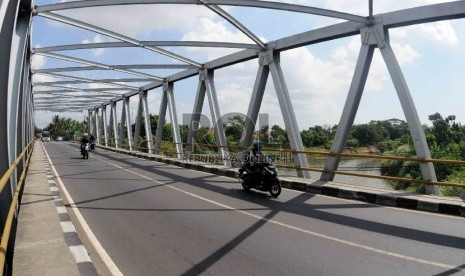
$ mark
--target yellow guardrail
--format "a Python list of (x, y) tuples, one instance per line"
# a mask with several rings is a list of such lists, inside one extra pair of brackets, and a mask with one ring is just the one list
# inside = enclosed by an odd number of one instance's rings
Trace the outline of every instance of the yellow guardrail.
[[(0, 245), (0, 275), (3, 275), (5, 265), (5, 261), (12, 225), (14, 218), (15, 213), (21, 190), (23, 185), (27, 170), (32, 155), (32, 151), (27, 158), (27, 159), (15, 191), (9, 210), (5, 224), (2, 234)], [(21, 153), (19, 156), (2, 177), (0, 180), (0, 193), (8, 182), (9, 179), (24, 156), (29, 148), (34, 146), (33, 145), (34, 140), (32, 140)]]
[[(319, 155), (322, 156), (335, 156), (351, 158), (356, 158), (379, 159), (401, 161), (410, 161), (422, 163), (427, 163), (429, 162), (438, 164), (459, 165), (465, 165), (465, 161), (459, 160), (453, 160), (433, 159), (406, 157), (390, 156), (374, 154), (364, 154), (342, 153), (333, 153), (326, 151), (318, 151), (296, 150), (278, 148), (261, 148), (265, 152), (276, 152), (294, 154)], [(465, 188), (465, 184), (458, 183), (431, 181), (398, 177), (382, 176), (370, 175), (352, 172), (342, 171), (324, 171), (323, 169), (311, 168), (304, 168), (293, 166), (277, 164), (276, 167), (281, 168), (292, 169), (304, 171), (308, 171), (332, 173), (343, 175), (368, 178), (379, 179), (390, 181), (402, 181), (430, 185), (449, 186)], [(154, 143), (180, 144), (187, 146), (191, 144), (185, 143), (178, 143), (167, 141), (160, 141), (139, 139), (138, 144), (135, 148), (140, 148), (142, 143), (150, 142)], [(195, 145), (219, 148), (226, 146), (213, 145), (201, 143), (197, 143)], [(250, 149), (249, 147), (229, 146), (228, 148), (232, 149), (245, 150)], [(175, 150), (168, 153), (179, 154)], [(129, 139), (122, 139), (123, 143)], [(168, 152), (165, 149), (164, 152)]]

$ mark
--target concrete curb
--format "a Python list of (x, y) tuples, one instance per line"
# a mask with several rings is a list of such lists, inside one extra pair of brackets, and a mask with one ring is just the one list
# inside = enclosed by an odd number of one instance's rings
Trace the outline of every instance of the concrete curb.
[(17, 275), (98, 275), (70, 220), (66, 209), (61, 198), (52, 170), (41, 143), (37, 141), (34, 148), (29, 166), (19, 212), (12, 274)]
[[(437, 196), (414, 193), (409, 193), (402, 191), (387, 190), (332, 182), (324, 182), (317, 180), (297, 178), (298, 177), (280, 177), (282, 187), (310, 193), (342, 198), (362, 201), (380, 205), (389, 206), (407, 209), (445, 214), (465, 217), (465, 201), (460, 198), (449, 198)], [(221, 166), (197, 163), (145, 153), (132, 151), (99, 145), (98, 147), (107, 150), (129, 155), (136, 157), (164, 163), (189, 169), (212, 173), (217, 175), (234, 178), (237, 169), (225, 168)]]

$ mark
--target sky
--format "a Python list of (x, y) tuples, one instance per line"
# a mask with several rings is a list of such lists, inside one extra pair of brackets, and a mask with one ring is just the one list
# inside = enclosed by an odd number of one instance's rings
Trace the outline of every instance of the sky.
[[(390, 30), (390, 41), (407, 83), (422, 124), (432, 125), (427, 116), (438, 112), (444, 116), (455, 115), (456, 121), (465, 124), (464, 92), (465, 82), (465, 19), (459, 19), (399, 28)], [(281, 64), (300, 130), (319, 125), (324, 126), (338, 124), (350, 85), (361, 44), (360, 35), (281, 52)], [(139, 40), (183, 40), (237, 42), (253, 43), (250, 39), (222, 18), (203, 6), (174, 5), (136, 5), (60, 11), (61, 14), (105, 28)], [(341, 22), (342, 20), (312, 15), (253, 8), (221, 6), (263, 41), (268, 42), (298, 33)], [(380, 53), (376, 49), (360, 105), (355, 120), (355, 124), (367, 123), (372, 120), (405, 119), (398, 97)], [(220, 69), (215, 71), (215, 82), (221, 113), (241, 112), (246, 115), (258, 67), (258, 60), (254, 60)], [(115, 41), (109, 37), (39, 17), (35, 17), (33, 22), (32, 43), (35, 48), (69, 44)], [(59, 52), (67, 55), (112, 65), (119, 64), (178, 64), (180, 62), (143, 49), (119, 48)], [(335, 1), (325, 0), (289, 0), (279, 1), (335, 10), (364, 16), (368, 16), (368, 0)], [(179, 122), (182, 123), (183, 114), (192, 112), (199, 77), (193, 77), (173, 84)], [(163, 48), (202, 63), (239, 50), (205, 48), (166, 47)], [(270, 124), (284, 125), (272, 79), (270, 74), (260, 112), (269, 114)], [(374, 0), (374, 14), (448, 1), (419, 0), (403, 1)], [(83, 120), (87, 112), (77, 113), (36, 111), (36, 124), (40, 129), (49, 124), (53, 115)], [(34, 55), (33, 69), (71, 66), (79, 66), (79, 64)], [(148, 92), (150, 114), (158, 114), (161, 97), (161, 88)], [(91, 78), (123, 78), (128, 76), (123, 73), (94, 71)], [(161, 76), (168, 76), (179, 71), (175, 70), (139, 70)], [(132, 122), (134, 121), (137, 104), (137, 97), (131, 97)], [(54, 80), (43, 75), (36, 75), (34, 82)], [(210, 110), (206, 99), (202, 112), (210, 118)], [(36, 0), (36, 6), (62, 1)], [(66, 73), (71, 76), (84, 76), (82, 72)], [(116, 105), (120, 115), (121, 104)]]

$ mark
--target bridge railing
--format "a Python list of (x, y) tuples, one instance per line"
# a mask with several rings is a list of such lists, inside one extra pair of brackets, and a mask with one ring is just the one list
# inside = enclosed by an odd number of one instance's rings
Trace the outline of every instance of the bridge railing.
[(1, 235), (0, 250), (0, 275), (3, 275), (4, 270), (6, 262), (6, 256), (12, 252), (12, 248), (9, 248), (10, 236), (13, 226), (15, 219), (15, 214), (17, 209), (17, 205), (20, 200), (22, 193), (26, 174), (32, 154), (32, 150), (34, 145), (34, 140), (32, 140), (23, 150), (21, 153), (1, 178), (0, 181), (0, 194), (11, 179), (10, 178), (16, 170), (18, 166), (23, 160), (26, 154), (29, 153), (24, 164), (17, 186), (10, 205), (7, 217), (5, 222), (3, 231)]
[[(278, 148), (263, 148), (264, 153), (278, 152), (280, 156), (286, 155), (292, 157), (292, 155), (300, 153), (310, 156), (321, 156), (322, 158), (330, 156), (338, 156), (342, 158), (358, 158), (365, 159), (388, 160), (407, 162), (427, 163), (440, 164), (455, 166), (465, 166), (465, 161), (459, 160), (428, 159), (424, 159), (412, 157), (405, 157), (376, 154), (333, 153), (322, 151), (302, 151)], [(433, 185), (455, 187), (465, 189), (465, 183), (460, 183), (437, 181), (430, 181), (419, 179), (378, 175), (365, 174), (351, 171), (342, 170), (328, 171), (321, 168), (314, 167), (304, 168), (280, 163), (278, 159), (275, 166), (279, 168), (324, 173), (331, 173), (349, 176), (385, 180), (390, 181), (414, 183), (428, 185)], [(154, 144), (160, 144), (173, 145), (171, 150), (166, 148), (159, 151), (158, 154), (166, 155), (172, 157), (181, 154), (185, 155), (187, 152), (176, 152), (176, 143), (167, 141), (151, 141), (140, 139), (134, 150), (147, 151), (146, 143), (150, 142)], [(189, 157), (201, 156), (198, 158), (188, 158), (191, 160), (207, 163), (214, 163), (221, 164), (223, 160), (212, 158), (200, 158), (206, 155), (202, 153), (198, 154), (194, 153), (189, 153)], [(200, 143), (196, 143), (196, 146), (211, 147), (211, 154), (222, 146)], [(241, 152), (251, 149), (242, 147), (227, 145), (228, 148), (235, 152)], [(129, 150), (127, 139), (125, 139), (122, 146)], [(191, 144), (181, 143), (184, 148)]]

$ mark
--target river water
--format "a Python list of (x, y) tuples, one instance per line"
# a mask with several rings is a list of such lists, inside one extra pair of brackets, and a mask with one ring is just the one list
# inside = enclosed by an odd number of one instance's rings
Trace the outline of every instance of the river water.
[[(339, 166), (338, 170), (363, 174), (372, 175), (381, 175), (380, 168), (380, 162), (373, 159), (348, 159), (346, 160), (342, 160)], [(381, 179), (358, 177), (335, 174), (334, 182), (364, 186), (385, 189), (392, 190), (392, 187), (385, 181)], [(284, 177), (287, 176), (297, 176), (296, 170), (289, 169), (285, 168), (279, 168), (279, 175)], [(324, 160), (309, 160), (311, 168), (323, 169)], [(322, 173), (318, 172), (310, 171), (311, 178), (316, 180), (320, 178), (321, 174)], [(295, 165), (292, 163), (286, 163), (285, 165)]]

